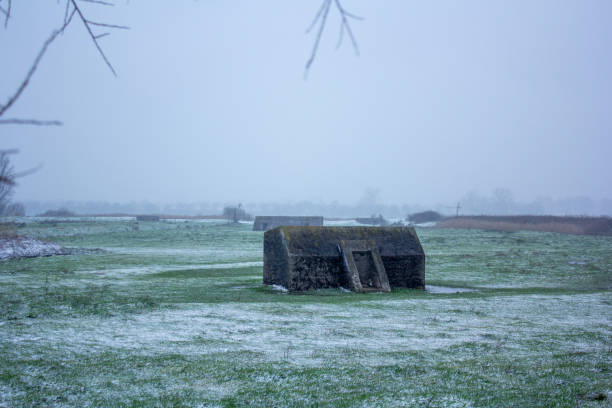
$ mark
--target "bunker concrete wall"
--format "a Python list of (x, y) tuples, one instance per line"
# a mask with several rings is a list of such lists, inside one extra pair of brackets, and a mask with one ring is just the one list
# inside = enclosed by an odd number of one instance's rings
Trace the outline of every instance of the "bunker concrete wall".
[(253, 231), (266, 231), (281, 226), (323, 226), (324, 218), (321, 216), (256, 216), (253, 227)]
[(374, 240), (380, 255), (391, 287), (400, 287), (425, 289), (425, 254), (414, 229), (410, 227), (298, 227), (284, 226), (267, 231), (264, 235), (264, 283), (282, 285), (291, 290), (307, 290), (332, 287), (346, 287), (347, 283), (338, 247), (340, 240)]
[(263, 283), (269, 285), (277, 284), (287, 288), (289, 287), (289, 264), (290, 260), (283, 234), (280, 232), (273, 234), (264, 233), (264, 264)]

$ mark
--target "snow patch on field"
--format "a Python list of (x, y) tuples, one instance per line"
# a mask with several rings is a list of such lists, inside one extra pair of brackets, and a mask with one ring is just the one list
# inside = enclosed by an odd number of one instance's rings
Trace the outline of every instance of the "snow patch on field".
[(342, 220), (324, 220), (324, 226), (363, 226), (363, 224), (358, 223), (356, 220), (352, 219), (346, 219)]
[[(206, 270), (229, 269), (237, 269), (251, 267), (263, 267), (263, 261), (251, 261), (249, 262), (215, 263), (213, 264), (186, 265), (175, 265), (171, 266), (165, 265), (142, 267), (139, 266), (135, 267), (109, 269), (89, 270), (80, 270), (78, 273), (120, 278), (122, 277), (144, 275), (155, 273), (176, 271), (183, 270)], [(131, 284), (132, 282), (126, 280), (126, 284)]]
[(477, 291), (476, 289), (462, 288), (450, 287), (430, 285), (426, 285), (426, 291), (430, 293), (437, 294), (451, 294)]
[[(101, 352), (112, 349), (147, 355), (173, 352), (188, 355), (236, 352), (252, 352), (261, 354), (267, 361), (286, 361), (293, 364), (308, 366), (324, 364), (329, 359), (343, 359), (373, 366), (395, 363), (405, 352), (443, 349), (468, 343), (485, 343), (510, 348), (515, 355), (528, 355), (534, 352), (531, 344), (546, 342), (555, 343), (555, 347), (568, 351), (582, 350), (586, 348), (605, 349), (609, 344), (603, 344), (600, 339), (612, 338), (612, 306), (606, 303), (607, 294), (547, 296), (540, 295), (476, 299), (463, 303), (449, 298), (392, 300), (378, 300), (347, 304), (306, 304), (276, 303), (254, 304), (234, 303), (189, 305), (130, 316), (78, 319), (63, 318), (20, 322), (21, 326), (10, 324), (4, 326), (0, 342), (24, 349), (44, 347), (59, 347), (63, 350), (79, 353)], [(595, 336), (587, 340), (581, 335), (572, 340), (572, 333), (588, 333)], [(556, 344), (559, 336), (569, 335), (563, 344)]]
[(60, 245), (31, 238), (25, 237), (18, 237), (16, 238), (0, 238), (0, 260), (16, 258), (35, 257), (57, 255), (66, 255), (71, 252), (67, 249), (60, 246)]

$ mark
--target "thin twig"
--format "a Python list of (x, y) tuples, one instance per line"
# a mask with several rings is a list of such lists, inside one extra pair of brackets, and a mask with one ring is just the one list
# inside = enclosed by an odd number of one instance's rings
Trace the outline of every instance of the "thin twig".
[(342, 26), (345, 27), (353, 46), (356, 56), (359, 56), (359, 51), (358, 46), (351, 29), (347, 17), (349, 17), (360, 20), (364, 19), (347, 12), (340, 3), (340, 0), (334, 0), (335, 3), (341, 15), (342, 21)]
[(110, 24), (96, 22), (89, 20), (87, 20), (87, 23), (91, 25), (103, 27), (121, 29), (130, 29), (130, 27), (118, 25), (114, 25)]
[(122, 26), (106, 25), (102, 23), (97, 23), (87, 20), (75, 0), (70, 0), (73, 6), (80, 18), (87, 31), (99, 53), (115, 77), (117, 74), (112, 65), (104, 53), (102, 49), (97, 40), (96, 36), (91, 29), (91, 25), (103, 26), (111, 28), (129, 29), (129, 27)]
[[(95, 46), (114, 76), (117, 76), (116, 72), (97, 41), (110, 33), (104, 33), (95, 35), (92, 30), (92, 26), (96, 26), (117, 29), (129, 29), (129, 27), (96, 22), (88, 20), (85, 16), (75, 0), (66, 0), (66, 4), (63, 24), (60, 29), (53, 31), (49, 37), (44, 43), (27, 73), (25, 78), (16, 91), (8, 100), (5, 105), (0, 105), (0, 117), (2, 117), (14, 104), (20, 97), (32, 78), (48, 48), (58, 35), (63, 33), (74, 17), (77, 14), (85, 27)], [(21, 125), (52, 126), (61, 126), (62, 122), (55, 120), (47, 120), (25, 119), (12, 118), (10, 119), (0, 119), (0, 125), (8, 125), (12, 124)], [(7, 9), (0, 6), (0, 10), (5, 16), (5, 28), (10, 17), (12, 0), (7, 0)], [(107, 1), (99, 0), (79, 0), (86, 2), (109, 6), (114, 6), (114, 4)]]
[(319, 22), (319, 25), (310, 57), (306, 63), (304, 77), (306, 79), (309, 70), (316, 57), (319, 45), (325, 26), (329, 10), (333, 2), (340, 15), (341, 19), (340, 29), (338, 41), (336, 45), (337, 50), (342, 44), (344, 36), (344, 32), (346, 31), (350, 39), (356, 56), (359, 56), (359, 50), (357, 42), (351, 29), (349, 19), (363, 20), (363, 18), (345, 10), (339, 0), (323, 0), (323, 1), (310, 26), (307, 28), (306, 33), (309, 33)]
[(20, 119), (12, 118), (10, 119), (0, 119), (0, 125), (8, 125), (12, 124), (19, 125), (25, 125), (46, 126), (62, 126), (62, 121), (52, 120), (46, 121), (31, 119)]
[(4, 28), (7, 28), (8, 22), (11, 16), (11, 10), (12, 0), (8, 0), (7, 3), (7, 7), (5, 10), (4, 8), (0, 6), (0, 11), (5, 15)]
[(96, 0), (81, 0), (79, 1), (85, 2), (98, 4), (108, 6), (113, 6), (116, 4), (104, 1)]
[(336, 45), (336, 49), (337, 51), (340, 47), (343, 41), (343, 33), (344, 35), (345, 26), (346, 25), (342, 24), (340, 26), (340, 31), (338, 41)]
[(307, 35), (314, 27), (321, 16), (327, 4), (327, 7), (329, 2), (330, 1), (324, 0), (321, 5), (321, 6), (318, 11), (309, 27), (305, 30)]
[(8, 101), (4, 106), (0, 106), (0, 117), (9, 109), (20, 96), (29, 83), (41, 60), (50, 45), (64, 29), (66, 25), (63, 25), (61, 29), (53, 31), (49, 38), (45, 42), (42, 48), (39, 52), (26, 76), (26, 77), (17, 90), (14, 95), (10, 97)]
[(44, 165), (40, 164), (34, 167), (20, 172), (14, 173), (14, 177), (17, 178), (24, 177), (34, 173), (41, 169), (43, 166)]
[[(318, 48), (321, 37), (325, 27), (325, 24), (331, 3), (331, 0), (324, 0), (323, 2), (321, 15), (320, 18), (321, 22), (316, 36), (311, 55), (306, 64), (305, 69), (304, 77), (306, 78), (310, 67), (314, 61)], [(315, 20), (315, 22), (320, 19), (318, 16)]]
[[(68, 21), (68, 18), (70, 6), (70, 0), (67, 0), (66, 3), (64, 19), (64, 26), (66, 26), (66, 22)], [(74, 10), (73, 13), (74, 15)]]

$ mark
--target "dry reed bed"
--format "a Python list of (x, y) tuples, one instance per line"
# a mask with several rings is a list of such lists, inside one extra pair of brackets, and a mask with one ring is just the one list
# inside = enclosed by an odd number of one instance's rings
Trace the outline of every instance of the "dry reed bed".
[(612, 218), (608, 217), (573, 217), (551, 216), (459, 216), (445, 219), (437, 223), (436, 227), (441, 228), (472, 229), (476, 229), (506, 231), (514, 231), (525, 230), (547, 232), (553, 232), (566, 234), (589, 235), (612, 235)]

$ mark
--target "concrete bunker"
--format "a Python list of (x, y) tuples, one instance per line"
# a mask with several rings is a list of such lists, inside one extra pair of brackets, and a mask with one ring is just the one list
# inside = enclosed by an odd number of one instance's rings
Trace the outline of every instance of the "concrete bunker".
[(256, 216), (253, 227), (253, 231), (266, 231), (281, 226), (323, 226), (323, 216)]
[(137, 221), (160, 221), (160, 217), (156, 215), (137, 215), (136, 218)]
[(381, 291), (388, 292), (393, 287), (425, 289), (425, 254), (413, 227), (303, 227), (281, 226), (264, 233), (264, 262), (263, 283), (281, 285), (291, 291), (303, 291), (324, 288), (344, 287), (357, 292)]

